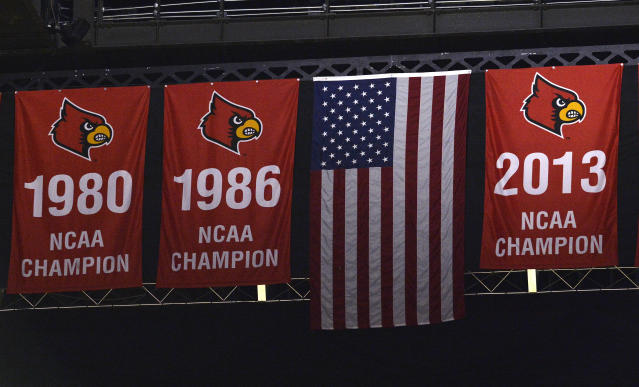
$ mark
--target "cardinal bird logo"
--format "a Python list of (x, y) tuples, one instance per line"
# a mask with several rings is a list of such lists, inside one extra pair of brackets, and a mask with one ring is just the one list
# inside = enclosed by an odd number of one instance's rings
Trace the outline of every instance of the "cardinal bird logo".
[(260, 120), (250, 108), (231, 102), (215, 91), (214, 91), (211, 98), (209, 112), (202, 117), (198, 129), (200, 129), (203, 137), (207, 140), (235, 153), (240, 155), (238, 143), (258, 138), (262, 131), (262, 125)]
[(555, 135), (563, 138), (562, 125), (568, 125), (583, 121), (586, 114), (586, 107), (575, 91), (559, 86), (549, 81), (537, 72), (531, 86), (531, 94), (525, 99), (521, 110), (524, 114), (525, 119), (530, 123)]
[(85, 159), (91, 161), (90, 152), (92, 148), (99, 147), (108, 144), (111, 140), (113, 136), (113, 130), (102, 115), (81, 108), (65, 97), (60, 110), (60, 116), (58, 120), (52, 124), (52, 129), (49, 134), (52, 138), (54, 144), (61, 148)]

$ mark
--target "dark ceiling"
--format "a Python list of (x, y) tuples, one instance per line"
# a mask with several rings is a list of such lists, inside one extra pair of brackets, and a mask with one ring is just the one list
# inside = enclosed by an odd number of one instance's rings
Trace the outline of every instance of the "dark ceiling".
[(43, 20), (30, 2), (21, 0), (2, 0), (0, 3), (0, 54), (3, 51), (25, 49), (40, 49), (54, 46), (55, 41), (45, 27)]
[(578, 6), (548, 4), (544, 7), (510, 8), (495, 10), (447, 10), (439, 12), (404, 12), (369, 15), (330, 15), (317, 17), (224, 19), (193, 22), (185, 21), (155, 21), (119, 23), (94, 22), (93, 1), (75, 1), (74, 13), (88, 20), (92, 28), (81, 43), (67, 48), (57, 35), (48, 29), (39, 14), (40, 0), (0, 0), (0, 72), (6, 73), (88, 68), (110, 68), (276, 60), (467, 51), (637, 43), (639, 24), (631, 22), (639, 12), (639, 0)]

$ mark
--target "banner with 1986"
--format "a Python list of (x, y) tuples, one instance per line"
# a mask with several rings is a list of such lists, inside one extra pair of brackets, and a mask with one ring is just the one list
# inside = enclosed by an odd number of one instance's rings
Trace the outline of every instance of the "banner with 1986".
[(165, 109), (161, 239), (157, 282), (159, 287), (194, 287), (280, 283), (290, 281), (290, 220), (294, 151), (299, 82), (293, 79), (241, 82), (224, 82), (166, 86), (165, 91)]

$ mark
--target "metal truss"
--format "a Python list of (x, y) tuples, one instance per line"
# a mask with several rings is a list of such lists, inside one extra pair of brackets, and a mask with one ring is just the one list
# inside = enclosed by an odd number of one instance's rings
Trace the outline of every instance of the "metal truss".
[[(639, 267), (609, 267), (607, 268), (560, 269), (533, 270), (531, 274), (535, 277), (537, 288), (535, 293), (581, 292), (600, 291), (639, 290)], [(469, 272), (465, 274), (465, 295), (471, 295), (522, 294), (527, 294), (533, 292), (530, 288), (530, 281), (527, 270), (509, 270), (505, 271), (493, 271)]]
[[(297, 302), (310, 300), (309, 278), (293, 278), (290, 283), (267, 285), (267, 296), (265, 300), (259, 300), (256, 286), (240, 286), (217, 288), (210, 287), (193, 289), (163, 288), (156, 288), (154, 283), (145, 283), (142, 287), (93, 291), (32, 294), (8, 294), (0, 293), (0, 312), (22, 310), (98, 308), (216, 304), (271, 302)], [(535, 293), (554, 293), (608, 291), (639, 290), (639, 267), (610, 267), (608, 268), (562, 269), (535, 270), (537, 289)], [(465, 272), (465, 296), (531, 294), (527, 270), (509, 270), (505, 271)]]
[(148, 85), (157, 87), (169, 84), (292, 78), (309, 80), (317, 76), (336, 76), (462, 70), (483, 71), (489, 69), (520, 68), (617, 63), (636, 64), (639, 60), (639, 44), (625, 45), (552, 48), (517, 50), (488, 51), (382, 56), (298, 60), (284, 61), (254, 62), (177, 66), (60, 71), (13, 74), (0, 74), (0, 91), (30, 90)]
[[(12, 74), (0, 74), (0, 91), (7, 92), (23, 90), (32, 90), (145, 85), (158, 87), (163, 85), (185, 83), (294, 78), (309, 80), (316, 76), (332, 76), (441, 71), (468, 69), (475, 71), (491, 69), (619, 63), (636, 64), (639, 60), (639, 44), (625, 45), (527, 49), (513, 50), (362, 57), (200, 65), (64, 71)], [(31, 309), (47, 309), (116, 307), (249, 302), (259, 302), (256, 287), (242, 287), (187, 289), (157, 289), (153, 283), (147, 283), (138, 288), (62, 293), (28, 294), (7, 295), (0, 291), (0, 311)], [(627, 267), (540, 270), (535, 272), (538, 286), (537, 293), (626, 290), (639, 289), (639, 268)], [(522, 294), (528, 292), (528, 274), (525, 270), (469, 272), (465, 274), (466, 295)], [(267, 302), (282, 301), (309, 301), (309, 278), (295, 278), (289, 284), (267, 285)]]
[(56, 309), (98, 308), (178, 305), (193, 304), (197, 305), (206, 304), (221, 304), (257, 302), (308, 301), (310, 292), (308, 278), (292, 278), (291, 282), (283, 284), (267, 285), (267, 299), (263, 301), (258, 299), (257, 287), (251, 286), (216, 287), (186, 289), (182, 288), (157, 288), (154, 283), (144, 283), (142, 287), (93, 291), (31, 294), (4, 294), (4, 288), (0, 294), (0, 312), (31, 309), (35, 310)]

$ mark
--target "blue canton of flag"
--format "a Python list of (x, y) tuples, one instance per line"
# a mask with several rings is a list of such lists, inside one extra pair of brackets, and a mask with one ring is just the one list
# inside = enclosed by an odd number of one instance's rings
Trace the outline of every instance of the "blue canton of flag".
[(335, 81), (317, 81), (314, 86), (314, 117), (312, 169), (332, 169), (381, 167), (392, 166), (393, 146), (393, 127), (395, 112), (396, 79), (390, 78), (370, 79)]

